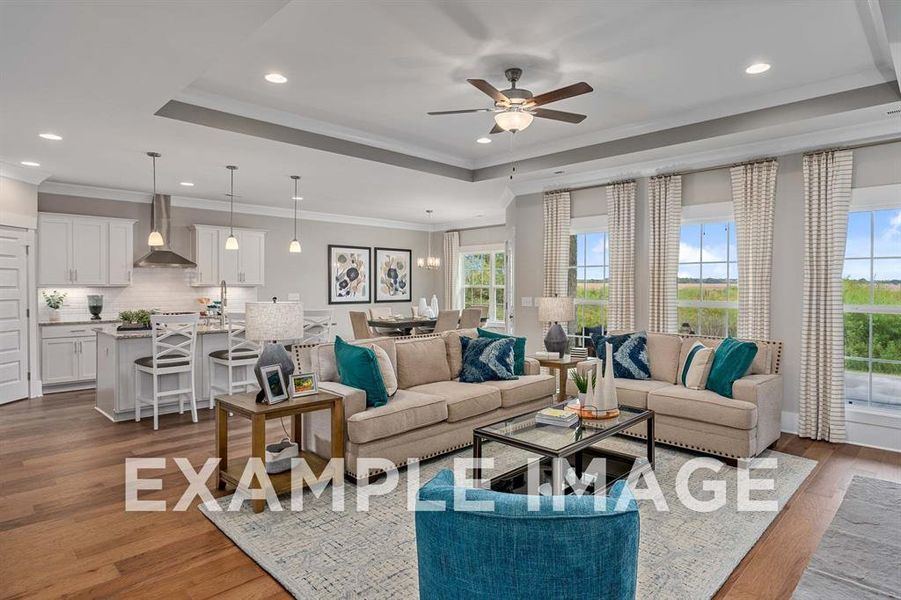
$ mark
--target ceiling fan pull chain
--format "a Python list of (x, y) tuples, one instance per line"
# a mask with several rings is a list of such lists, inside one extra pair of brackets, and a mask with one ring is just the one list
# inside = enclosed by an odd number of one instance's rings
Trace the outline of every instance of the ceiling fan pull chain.
[(511, 163), (511, 173), (509, 179), (513, 181), (516, 170), (516, 166), (514, 150), (514, 137), (517, 131), (511, 131), (510, 145)]

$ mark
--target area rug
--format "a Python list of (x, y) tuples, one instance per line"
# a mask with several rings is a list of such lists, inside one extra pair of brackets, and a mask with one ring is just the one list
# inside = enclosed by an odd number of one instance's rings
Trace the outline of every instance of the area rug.
[[(200, 510), (227, 536), (297, 598), (418, 598), (418, 582), (414, 514), (407, 511), (407, 470), (400, 472), (400, 483), (393, 493), (372, 498), (369, 512), (332, 512), (330, 489), (317, 498), (305, 491), (303, 511), (290, 511), (290, 498), (281, 498), (284, 511), (253, 513), (246, 501), (241, 512)], [(737, 469), (724, 465), (716, 477), (725, 481), (729, 503), (714, 512), (699, 513), (689, 510), (678, 499), (675, 486), (677, 472), (684, 463), (697, 455), (664, 446), (657, 446), (655, 473), (668, 505), (668, 512), (658, 512), (650, 501), (640, 502), (641, 530), (637, 590), (637, 598), (685, 600), (711, 598), (774, 519), (779, 512), (739, 512), (736, 508)], [(751, 491), (751, 499), (776, 500), (780, 511), (816, 465), (815, 461), (768, 450), (761, 456), (777, 458), (777, 470), (753, 472), (753, 478), (774, 475), (775, 491)], [(483, 456), (495, 457), (495, 473), (525, 463), (526, 453), (494, 443), (484, 445)], [(451, 468), (453, 456), (469, 457), (469, 450), (423, 462), (419, 481), (424, 483), (442, 468)], [(711, 499), (712, 493), (703, 489), (703, 479), (715, 476), (709, 471), (701, 470), (689, 479), (688, 488), (699, 499)], [(645, 443), (619, 438), (600, 443), (641, 455)], [(345, 484), (345, 502), (350, 509), (356, 506), (356, 486)], [(224, 509), (231, 500), (231, 495), (217, 500)]]
[(793, 597), (799, 600), (863, 600), (893, 598), (901, 598), (901, 484), (854, 475), (839, 508), (802, 577)]

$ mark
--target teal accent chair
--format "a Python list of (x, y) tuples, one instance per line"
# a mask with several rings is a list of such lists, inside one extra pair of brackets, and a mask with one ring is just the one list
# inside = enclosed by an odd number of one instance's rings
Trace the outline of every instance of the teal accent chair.
[[(630, 599), (635, 598), (639, 536), (639, 515), (637, 505), (625, 482), (617, 482), (596, 509), (594, 496), (564, 496), (564, 511), (554, 511), (551, 497), (540, 497), (538, 511), (528, 511), (528, 496), (468, 488), (455, 488), (452, 471), (444, 469), (419, 490), (417, 511), (415, 516), (420, 596), (421, 600), (539, 600)], [(455, 510), (455, 489), (468, 501), (493, 501), (494, 511)]]

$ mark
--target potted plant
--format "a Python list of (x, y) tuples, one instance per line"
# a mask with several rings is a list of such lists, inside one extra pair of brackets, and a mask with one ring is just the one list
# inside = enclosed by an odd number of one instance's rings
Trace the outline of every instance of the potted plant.
[(131, 329), (149, 329), (151, 312), (145, 309), (140, 309), (136, 310), (131, 310), (121, 311), (119, 314), (119, 319), (124, 323), (119, 328), (124, 330)]
[(586, 395), (590, 377), (593, 388), (597, 382), (596, 371), (592, 369), (589, 373), (581, 373), (577, 370), (572, 370), (570, 373), (570, 378), (572, 379), (578, 390), (578, 397), (581, 405), (585, 406)]
[(50, 311), (49, 320), (53, 322), (58, 322), (60, 318), (58, 311), (61, 307), (67, 295), (66, 293), (60, 293), (55, 290), (52, 293), (48, 294), (44, 290), (42, 293), (44, 299), (47, 305), (51, 310)]

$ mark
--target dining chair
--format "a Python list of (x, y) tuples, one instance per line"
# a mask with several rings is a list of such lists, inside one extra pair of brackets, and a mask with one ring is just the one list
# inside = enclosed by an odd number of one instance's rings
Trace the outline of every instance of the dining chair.
[[(383, 319), (392, 317), (392, 311), (391, 307), (383, 307), (373, 307), (369, 309), (370, 319)], [(401, 335), (403, 332), (397, 328), (391, 327), (373, 327), (374, 332), (380, 335)]]
[(451, 330), (457, 329), (459, 322), (460, 312), (455, 310), (439, 311), (438, 317), (435, 323), (434, 333), (438, 333)]
[[(189, 395), (193, 422), (197, 422), (197, 413), (195, 383), (195, 345), (197, 333), (198, 314), (155, 315), (150, 316), (152, 331), (152, 356), (137, 358), (134, 362), (135, 422), (140, 422), (141, 416), (142, 404), (150, 404), (153, 408), (153, 429), (158, 430), (160, 400), (177, 395), (179, 402), (179, 415), (184, 413), (184, 397)], [(191, 387), (160, 391), (160, 378), (167, 375), (175, 375), (180, 379), (183, 373), (190, 373), (189, 382)], [(148, 398), (142, 396), (141, 374), (150, 374), (152, 379), (152, 396)]]
[(375, 337), (377, 337), (368, 325), (368, 316), (366, 312), (358, 311), (349, 311), (349, 315), (351, 322), (353, 333), (355, 339), (369, 339)]
[(334, 312), (332, 309), (304, 309), (304, 337), (302, 341), (303, 344), (313, 344), (328, 343), (332, 341), (331, 330), (333, 324)]
[(459, 326), (460, 329), (470, 329), (480, 327), (482, 312), (481, 308), (475, 307), (477, 308), (467, 308), (462, 310)]
[[(245, 316), (243, 312), (228, 312), (228, 329), (227, 348), (210, 352), (208, 356), (209, 366), (208, 377), (209, 409), (213, 409), (215, 405), (215, 391), (231, 395), (237, 390), (247, 390), (249, 385), (257, 386), (257, 381), (252, 368), (256, 363), (259, 355), (259, 345), (252, 341), (246, 339)], [(217, 380), (217, 374), (225, 375), (225, 381), (221, 383)], [(235, 371), (241, 370), (240, 380), (235, 381)], [(225, 369), (216, 369), (217, 365)]]

